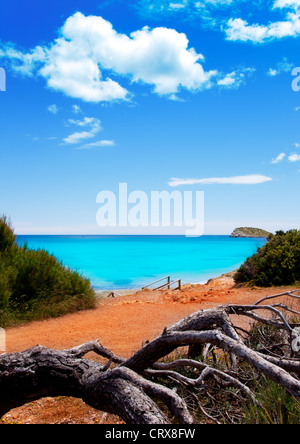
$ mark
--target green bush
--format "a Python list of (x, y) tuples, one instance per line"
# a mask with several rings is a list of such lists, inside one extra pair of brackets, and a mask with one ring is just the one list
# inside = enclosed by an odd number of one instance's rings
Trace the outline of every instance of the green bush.
[(61, 315), (83, 309), (93, 308), (95, 304), (95, 294), (88, 280), (84, 278), (76, 272), (70, 270), (61, 263), (52, 255), (43, 250), (29, 250), (27, 246), (19, 247), (16, 242), (16, 237), (9, 221), (4, 216), (0, 218), (0, 326), (5, 327), (14, 323), (36, 319), (42, 319)]
[[(254, 405), (252, 401), (246, 402), (244, 406), (245, 423), (254, 424), (300, 424), (300, 405), (299, 401), (280, 385), (259, 372), (252, 369), (248, 374), (249, 387), (255, 395), (258, 403)], [(267, 325), (257, 322), (250, 331), (247, 341), (247, 346), (258, 352), (264, 353), (264, 350), (271, 350), (279, 357), (285, 355), (288, 345), (287, 337), (285, 331), (270, 325)], [(290, 319), (291, 326), (299, 324), (299, 318)], [(243, 364), (243, 368), (246, 373), (248, 365)], [(251, 372), (252, 374), (252, 383), (251, 380)], [(245, 380), (248, 378), (244, 375)]]
[(268, 238), (268, 242), (251, 257), (246, 260), (236, 273), (234, 278), (237, 283), (249, 283), (262, 287), (288, 285), (294, 285), (300, 278), (300, 230), (291, 230), (286, 232), (280, 231)]
[(250, 424), (264, 424), (273, 425), (277, 424), (281, 425), (292, 424), (299, 424), (300, 420), (300, 405), (298, 401), (278, 384), (262, 375), (260, 383), (256, 381), (256, 388), (255, 393), (258, 405), (254, 407), (253, 403), (246, 403), (244, 407), (245, 417), (245, 423)]

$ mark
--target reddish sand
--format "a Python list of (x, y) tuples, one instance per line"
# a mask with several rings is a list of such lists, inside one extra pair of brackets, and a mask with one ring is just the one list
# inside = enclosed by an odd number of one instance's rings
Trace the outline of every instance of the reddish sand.
[[(88, 341), (99, 339), (101, 344), (110, 349), (116, 354), (123, 357), (128, 357), (140, 348), (144, 340), (151, 340), (161, 333), (165, 326), (169, 326), (186, 316), (201, 309), (209, 308), (227, 303), (248, 304), (255, 302), (264, 296), (279, 293), (289, 289), (285, 288), (257, 289), (234, 288), (232, 278), (224, 277), (212, 281), (203, 286), (192, 285), (186, 286), (180, 291), (144, 291), (132, 295), (115, 298), (101, 299), (96, 309), (65, 316), (61, 318), (38, 322), (16, 328), (7, 329), (7, 353), (22, 351), (38, 344), (55, 349), (63, 349), (70, 348)], [(116, 418), (91, 409), (80, 401), (69, 398), (47, 398), (12, 411), (2, 419), (2, 423), (16, 422), (25, 423), (113, 423), (119, 422)]]

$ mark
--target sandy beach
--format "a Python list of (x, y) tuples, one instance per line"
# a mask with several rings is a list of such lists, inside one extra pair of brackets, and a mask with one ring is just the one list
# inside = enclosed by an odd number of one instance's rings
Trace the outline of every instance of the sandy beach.
[[(266, 289), (256, 288), (236, 288), (233, 279), (227, 275), (210, 281), (204, 285), (185, 285), (181, 291), (177, 290), (158, 291), (142, 290), (135, 293), (113, 298), (100, 298), (96, 309), (84, 311), (54, 319), (36, 322), (16, 328), (8, 328), (7, 333), (7, 353), (23, 351), (38, 344), (55, 349), (61, 349), (70, 348), (88, 341), (99, 339), (101, 344), (110, 349), (116, 354), (125, 358), (130, 356), (141, 347), (143, 341), (154, 339), (167, 326), (171, 325), (186, 316), (201, 309), (205, 309), (228, 303), (247, 304), (255, 302), (263, 296), (279, 293), (290, 289), (290, 287), (270, 288)], [(56, 399), (48, 398), (37, 401), (9, 412), (2, 420), (3, 424), (11, 422), (36, 424), (43, 423), (118, 423), (119, 419), (90, 408), (81, 401), (70, 398), (61, 397)], [(89, 354), (88, 359), (99, 359), (95, 354)]]

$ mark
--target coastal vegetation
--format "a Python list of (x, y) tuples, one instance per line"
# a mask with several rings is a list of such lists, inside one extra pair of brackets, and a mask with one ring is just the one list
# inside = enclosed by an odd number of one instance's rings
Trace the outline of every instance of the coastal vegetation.
[(83, 309), (93, 308), (95, 304), (95, 294), (88, 280), (83, 277), (78, 273), (71, 270), (58, 261), (54, 256), (43, 250), (31, 250), (25, 245), (20, 247), (16, 241), (16, 237), (10, 221), (3, 215), (0, 219), (0, 326), (3, 328), (16, 323), (58, 316)]
[(275, 235), (270, 235), (267, 242), (263, 247), (258, 249), (257, 253), (247, 259), (244, 263), (237, 271), (234, 277), (236, 283), (245, 283), (262, 287), (289, 285), (293, 285), (300, 280), (300, 231), (295, 229), (286, 232), (282, 231), (278, 231)]

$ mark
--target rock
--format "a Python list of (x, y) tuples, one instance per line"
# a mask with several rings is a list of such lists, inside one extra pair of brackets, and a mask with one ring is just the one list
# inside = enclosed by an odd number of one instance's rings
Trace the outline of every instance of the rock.
[(243, 228), (237, 228), (232, 232), (231, 237), (234, 238), (268, 238), (268, 237), (271, 233), (265, 230), (257, 228), (245, 227), (241, 227)]

